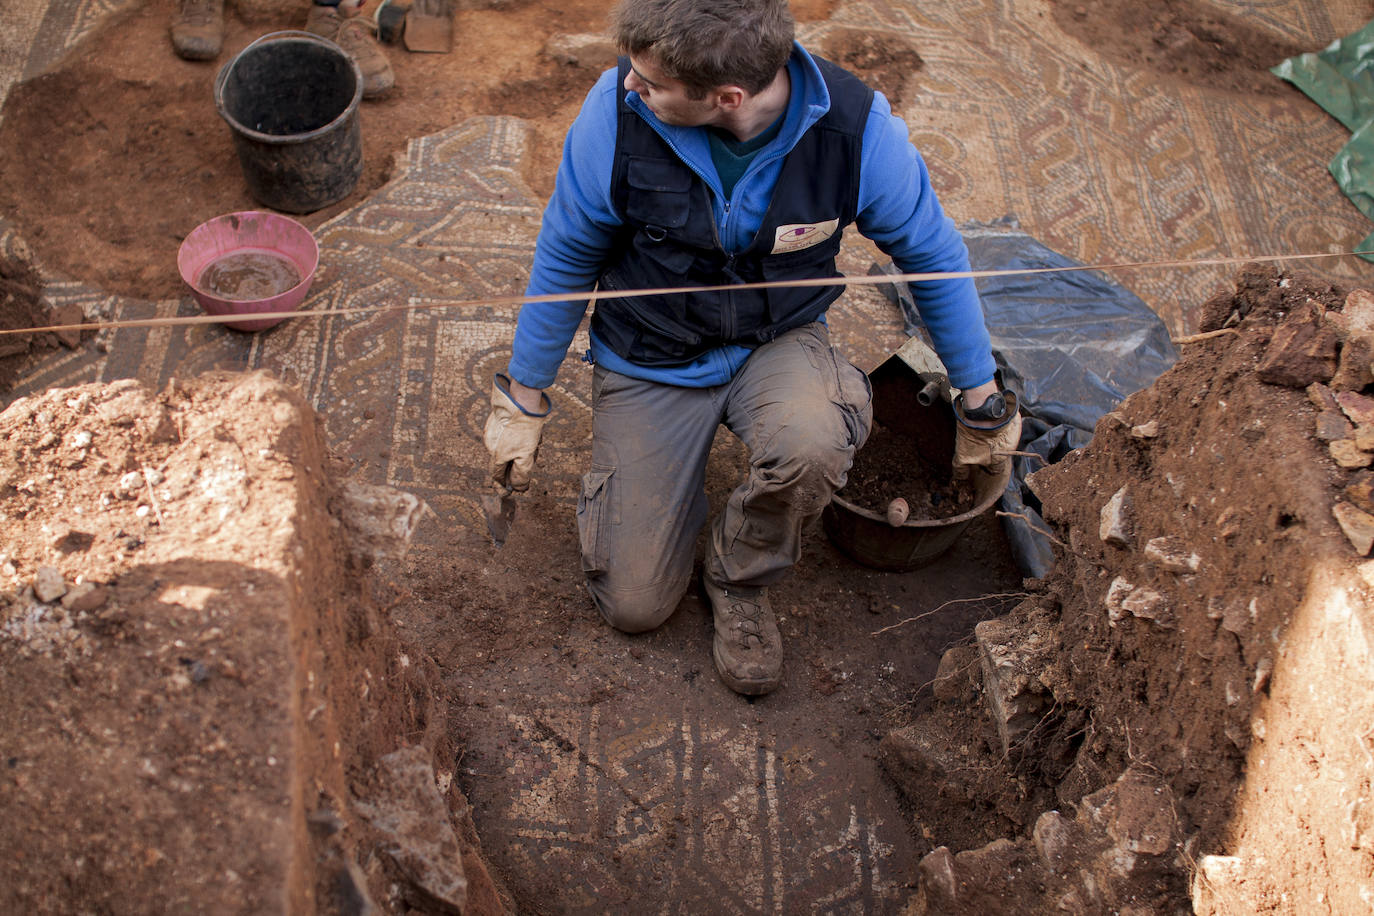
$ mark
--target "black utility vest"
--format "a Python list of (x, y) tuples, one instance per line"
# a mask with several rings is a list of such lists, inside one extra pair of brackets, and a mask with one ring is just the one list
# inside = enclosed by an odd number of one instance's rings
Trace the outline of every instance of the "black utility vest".
[[(625, 221), (597, 286), (603, 290), (632, 290), (839, 277), (835, 262), (844, 229), (856, 218), (862, 137), (874, 93), (856, 77), (823, 59), (815, 58), (832, 99), (828, 113), (808, 129), (786, 156), (761, 227), (751, 244), (735, 255), (725, 252), (719, 240), (708, 186), (623, 99), (619, 100), (616, 151), (611, 188), (613, 203)], [(645, 366), (680, 366), (725, 343), (755, 347), (786, 331), (817, 319), (843, 291), (839, 285), (642, 296), (598, 301), (591, 326), (601, 341), (624, 359)], [(628, 58), (620, 59), (620, 86), (628, 71)]]

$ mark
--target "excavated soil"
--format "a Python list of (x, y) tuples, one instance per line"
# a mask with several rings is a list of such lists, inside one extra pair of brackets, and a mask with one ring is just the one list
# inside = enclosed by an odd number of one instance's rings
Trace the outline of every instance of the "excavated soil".
[[(1374, 701), (1363, 676), (1370, 606), (1362, 561), (1370, 545), (1337, 521), (1344, 503), (1370, 510), (1368, 456), (1345, 460), (1329, 442), (1374, 418), (1368, 355), (1352, 357), (1332, 379), (1338, 349), (1368, 347), (1368, 320), (1341, 313), (1345, 292), (1315, 278), (1287, 277), (1253, 264), (1207, 306), (1218, 334), (1187, 345), (1175, 367), (1099, 421), (1092, 443), (1030, 478), (1059, 556), (1055, 568), (1006, 619), (977, 625), (977, 646), (947, 652), (935, 685), (936, 707), (884, 743), (892, 771), (947, 848), (924, 859), (917, 912), (938, 914), (1096, 912), (1202, 913), (1360, 911), (1368, 895), (1374, 864), (1359, 802), (1370, 776), (1366, 735), (1347, 742), (1325, 735), (1333, 701), (1362, 721)], [(1307, 614), (1333, 620), (1329, 657), (1314, 652)], [(1325, 591), (1330, 580), (1351, 591), (1344, 607)], [(1317, 691), (1354, 681), (1355, 690), (1323, 698)], [(1313, 342), (1296, 329), (1324, 327)], [(1351, 804), (1319, 801), (1325, 790)], [(982, 816), (961, 817), (969, 804)]]
[[(1278, 321), (1303, 300), (1343, 300), (1327, 283), (1299, 281), (1282, 290), (1273, 271), (1258, 269), (1242, 279), (1240, 297), (1250, 305), (1255, 274), (1268, 275), (1265, 293), (1285, 293), (1282, 308), (1251, 311), (1247, 332), (1190, 345), (1176, 367), (1147, 389), (1131, 397), (1099, 424), (1092, 445), (1037, 476), (1034, 484), (1051, 520), (1078, 560), (1076, 580), (1066, 577), (1063, 563), (1049, 590), (1048, 606), (1058, 603), (1064, 654), (1056, 666), (1076, 704), (1095, 713), (1095, 723), (1070, 722), (1091, 752), (1092, 772), (1118, 774), (1134, 759), (1149, 761), (1174, 785), (1185, 820), (1207, 847), (1223, 838), (1249, 746), (1249, 722), (1264, 685), (1255, 672), (1266, 657), (1272, 666), (1277, 643), (1308, 588), (1307, 571), (1327, 555), (1353, 562), (1357, 555), (1341, 534), (1330, 509), (1355, 472), (1338, 467), (1315, 434), (1317, 410), (1302, 389), (1264, 383), (1255, 373)], [(1099, 512), (1107, 499), (1121, 487), (1128, 487), (1131, 524), (1140, 550), (1150, 538), (1174, 538), (1197, 565), (1183, 580), (1165, 568), (1127, 569), (1135, 552), (1101, 541)], [(1113, 625), (1104, 613), (1105, 593), (1117, 573), (1168, 595), (1170, 616)], [(1131, 433), (1152, 421), (1159, 427), (1154, 438)], [(1226, 696), (1226, 685), (1246, 688), (1238, 699)], [(1098, 679), (1109, 670), (1115, 684), (1107, 691)]]
[[(348, 552), (337, 462), (325, 450), (314, 415), (300, 397), (265, 374), (209, 374), (154, 395), (134, 380), (55, 390), (11, 403), (0, 415), (0, 680), (5, 698), (0, 719), (7, 815), (0, 829), (0, 896), (7, 912), (268, 912), (361, 912), (370, 895), (390, 912), (435, 904), (408, 881), (408, 863), (382, 817), (362, 818), (359, 811), (405, 812), (375, 772), (400, 743), (425, 767), (452, 775), (455, 757), (435, 668), (422, 654), (414, 657), (361, 584), (362, 555)], [(455, 787), (427, 831), (453, 838), (452, 854), (463, 857), (469, 913), (502, 912), (501, 892), (486, 872), (465, 801)]]
[[(120, 294), (147, 299), (172, 298), (181, 291), (174, 263), (179, 242), (207, 216), (256, 207), (241, 176), (229, 127), (218, 115), (213, 99), (214, 76), (237, 52), (266, 31), (302, 28), (306, 4), (297, 0), (262, 0), (230, 6), (223, 54), (214, 62), (184, 62), (171, 52), (167, 31), (177, 0), (150, 0), (122, 13), (55, 70), (13, 88), (0, 129), (0, 208), (12, 219), (46, 271)], [(607, 60), (593, 57), (590, 64), (561, 63), (544, 52), (551, 36), (602, 32), (608, 5), (602, 0), (551, 3), (515, 0), (456, 13), (454, 53), (422, 54), (387, 48), (398, 85), (386, 98), (364, 102), (358, 114), (364, 139), (363, 174), (354, 192), (335, 205), (300, 218), (311, 229), (360, 202), (389, 179), (395, 157), (411, 138), (430, 135), (475, 115), (511, 115), (529, 120), (537, 133), (525, 162), (528, 185), (543, 197), (551, 191), (563, 137), (590, 84)], [(913, 50), (893, 48), (894, 56), (860, 35), (839, 39), (835, 55), (875, 72), (919, 63)], [(799, 22), (827, 18), (836, 0), (811, 0), (793, 5)]]
[(976, 505), (976, 493), (971, 483), (954, 481), (949, 467), (936, 465), (921, 455), (918, 445), (908, 436), (876, 424), (849, 473), (849, 477), (840, 495), (858, 506), (883, 515), (894, 499), (902, 499), (907, 506), (910, 519), (936, 520), (956, 516), (968, 511)]

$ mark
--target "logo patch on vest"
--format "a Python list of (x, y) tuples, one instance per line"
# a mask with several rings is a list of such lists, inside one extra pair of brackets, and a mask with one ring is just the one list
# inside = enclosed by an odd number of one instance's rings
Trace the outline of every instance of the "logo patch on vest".
[(812, 224), (791, 224), (777, 227), (775, 241), (771, 254), (779, 254), (809, 248), (831, 238), (839, 228), (839, 219), (833, 219)]

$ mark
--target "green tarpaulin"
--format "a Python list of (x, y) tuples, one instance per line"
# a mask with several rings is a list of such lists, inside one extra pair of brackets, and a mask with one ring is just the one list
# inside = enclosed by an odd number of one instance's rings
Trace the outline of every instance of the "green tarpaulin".
[[(1374, 221), (1374, 21), (1356, 32), (1335, 41), (1322, 51), (1293, 57), (1272, 68), (1271, 72), (1295, 85), (1352, 132), (1351, 140), (1334, 156), (1329, 168), (1341, 188), (1367, 217)], [(1374, 232), (1357, 247), (1362, 252), (1374, 252)], [(1366, 260), (1374, 260), (1374, 254), (1364, 254)]]

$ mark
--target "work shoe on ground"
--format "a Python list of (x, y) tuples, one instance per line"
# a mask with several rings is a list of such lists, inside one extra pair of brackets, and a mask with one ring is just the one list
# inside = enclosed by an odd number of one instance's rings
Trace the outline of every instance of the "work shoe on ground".
[(702, 574), (702, 586), (713, 612), (714, 624), (713, 659), (723, 681), (737, 693), (753, 696), (766, 694), (777, 687), (781, 680), (782, 654), (781, 637), (764, 588), (748, 589), (714, 581), (708, 574)]
[(212, 60), (218, 56), (222, 48), (224, 33), (223, 0), (183, 0), (180, 9), (171, 26), (171, 37), (174, 49), (179, 56), (188, 60)]
[(373, 33), (373, 26), (364, 19), (345, 19), (335, 7), (312, 4), (304, 30), (336, 42), (358, 65), (363, 77), (363, 99), (379, 98), (389, 92), (395, 85), (394, 72), (383, 49)]

